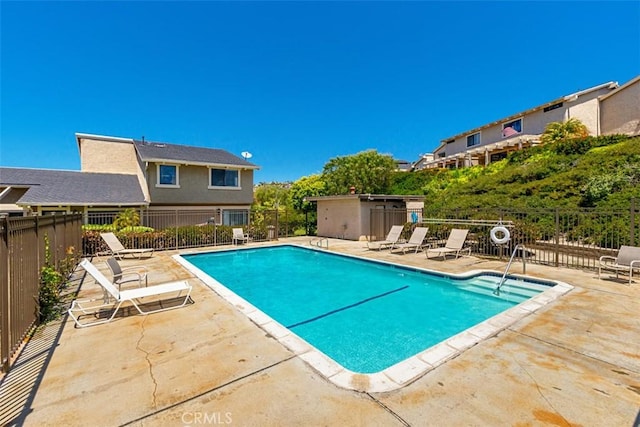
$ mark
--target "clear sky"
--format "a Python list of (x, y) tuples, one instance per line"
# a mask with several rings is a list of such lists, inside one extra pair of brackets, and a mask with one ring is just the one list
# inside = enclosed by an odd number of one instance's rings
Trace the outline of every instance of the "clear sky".
[(262, 170), (256, 171), (255, 182), (285, 181), (320, 172), (330, 158), (372, 149), (410, 162), (435, 148), (442, 139), (583, 89), (611, 81), (623, 83), (640, 74), (640, 2), (504, 2), (147, 2), (1, 2), (1, 115), (0, 166), (80, 170), (75, 134), (79, 132), (225, 149), (237, 155), (248, 150)]

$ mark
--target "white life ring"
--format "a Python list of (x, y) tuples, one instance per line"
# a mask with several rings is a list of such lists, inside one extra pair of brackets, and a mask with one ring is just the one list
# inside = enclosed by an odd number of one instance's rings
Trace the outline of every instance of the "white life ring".
[[(506, 227), (502, 226), (496, 226), (491, 230), (490, 234), (492, 241), (496, 244), (503, 244), (507, 243), (510, 239), (510, 233), (508, 229)], [(499, 238), (496, 233), (502, 233), (504, 237), (500, 238)]]

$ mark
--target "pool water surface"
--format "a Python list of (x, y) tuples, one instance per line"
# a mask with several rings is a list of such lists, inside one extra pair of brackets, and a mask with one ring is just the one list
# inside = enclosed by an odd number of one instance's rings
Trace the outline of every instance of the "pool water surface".
[(248, 248), (182, 256), (187, 267), (194, 266), (196, 275), (223, 286), (283, 326), (349, 371), (366, 374), (383, 371), (507, 310), (554, 286), (555, 282), (509, 278), (503, 286), (499, 296), (492, 293), (500, 279), (500, 275), (488, 272), (462, 277), (451, 276), (409, 267), (400, 266), (291, 245), (281, 245), (269, 247)]

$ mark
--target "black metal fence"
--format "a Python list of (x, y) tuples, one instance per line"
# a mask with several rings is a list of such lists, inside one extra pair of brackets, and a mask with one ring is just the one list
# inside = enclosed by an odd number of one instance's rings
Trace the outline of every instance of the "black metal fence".
[[(583, 268), (596, 268), (600, 255), (615, 255), (621, 245), (640, 245), (640, 206), (632, 199), (628, 209), (605, 211), (593, 209), (567, 210), (560, 209), (540, 210), (533, 209), (524, 211), (491, 209), (457, 210), (453, 211), (425, 209), (419, 212), (420, 220), (416, 223), (429, 227), (429, 239), (435, 244), (443, 244), (452, 228), (469, 228), (469, 235), (467, 241), (475, 255), (500, 258), (511, 255), (517, 244), (524, 247), (522, 254), (526, 255), (529, 262), (547, 265)], [(391, 225), (401, 224), (405, 225), (405, 233), (409, 235), (414, 224), (406, 219), (411, 217), (411, 212), (404, 209), (371, 210), (371, 235), (379, 240), (383, 238)], [(510, 239), (506, 244), (498, 245), (492, 241), (490, 235), (491, 229), (500, 223), (510, 231)]]
[(68, 257), (70, 248), (79, 248), (81, 244), (81, 231), (82, 217), (79, 213), (71, 215), (55, 215), (28, 217), (0, 217), (0, 354), (2, 365), (2, 370), (7, 371), (13, 354), (19, 347), (25, 337), (38, 321), (38, 301), (40, 278), (40, 272), (45, 263), (45, 237), (48, 242), (52, 265), (57, 265)]

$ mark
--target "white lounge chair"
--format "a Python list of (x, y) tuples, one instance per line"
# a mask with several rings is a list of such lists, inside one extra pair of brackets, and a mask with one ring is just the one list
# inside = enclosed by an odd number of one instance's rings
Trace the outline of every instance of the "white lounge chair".
[(468, 229), (452, 229), (444, 247), (432, 248), (428, 249), (425, 253), (428, 259), (430, 254), (431, 254), (437, 257), (442, 256), (445, 261), (447, 254), (455, 254), (456, 259), (464, 252), (471, 254), (471, 247), (463, 248), (465, 243), (468, 232)]
[(601, 276), (601, 272), (603, 269), (615, 271), (617, 280), (620, 272), (629, 273), (629, 285), (631, 285), (634, 270), (640, 272), (640, 247), (622, 245), (620, 248), (617, 257), (607, 256), (602, 256), (599, 258), (598, 277), (599, 279)]
[(122, 268), (114, 257), (112, 257), (107, 259), (106, 263), (113, 276), (113, 284), (118, 286), (118, 290), (122, 290), (122, 285), (126, 283), (137, 282), (139, 287), (146, 286), (148, 285), (148, 271), (145, 267), (137, 266)]
[(393, 244), (391, 248), (391, 253), (396, 249), (401, 249), (403, 254), (410, 249), (414, 249), (414, 253), (416, 253), (420, 250), (427, 246), (424, 242), (428, 231), (428, 227), (416, 227), (413, 232), (408, 242), (404, 243), (397, 243)]
[(133, 249), (126, 249), (115, 235), (114, 233), (110, 232), (104, 233), (99, 233), (109, 248), (112, 255), (119, 259), (121, 259), (126, 256), (129, 255), (140, 258), (143, 256), (147, 256), (149, 257), (153, 255), (154, 250), (153, 248)]
[(378, 241), (371, 241), (367, 240), (367, 245), (368, 249), (373, 250), (379, 250), (391, 247), (394, 244), (398, 241), (402, 233), (403, 229), (403, 225), (393, 225), (388, 234), (384, 240)]
[(249, 235), (244, 233), (243, 229), (241, 228), (233, 228), (232, 244), (236, 245), (239, 242), (243, 243), (247, 243), (249, 240)]
[[(87, 259), (83, 259), (79, 264), (103, 289), (109, 298), (102, 299), (102, 304), (90, 304), (96, 299), (82, 300), (74, 300), (68, 312), (70, 317), (75, 321), (77, 327), (83, 327), (92, 326), (109, 322), (114, 318), (123, 303), (130, 302), (140, 314), (145, 315), (182, 307), (189, 301), (192, 288), (187, 281), (178, 281), (163, 284), (120, 291)], [(184, 298), (181, 303), (167, 306), (163, 303), (156, 302), (160, 308), (147, 311), (143, 310), (141, 298), (152, 297), (173, 293), (177, 293), (176, 298), (181, 298), (186, 291)], [(98, 320), (87, 322), (80, 322), (80, 316), (89, 315), (98, 317)], [(113, 310), (109, 317), (106, 308)], [(109, 302), (112, 297), (116, 302)], [(101, 313), (105, 317), (100, 319)]]

